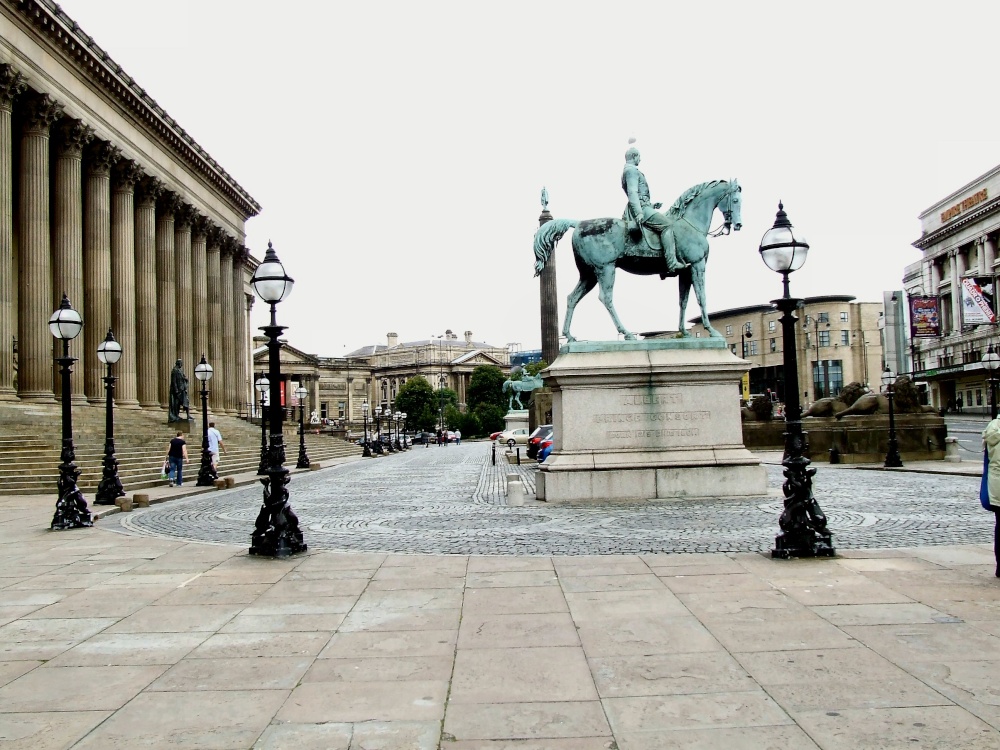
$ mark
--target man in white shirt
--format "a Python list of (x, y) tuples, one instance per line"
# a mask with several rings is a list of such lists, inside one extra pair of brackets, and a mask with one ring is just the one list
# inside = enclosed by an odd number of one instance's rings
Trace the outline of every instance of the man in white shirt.
[(220, 431), (216, 428), (214, 422), (210, 422), (209, 427), (207, 431), (208, 445), (212, 458), (212, 467), (213, 473), (217, 475), (218, 462), (220, 450), (224, 451), (224, 445)]

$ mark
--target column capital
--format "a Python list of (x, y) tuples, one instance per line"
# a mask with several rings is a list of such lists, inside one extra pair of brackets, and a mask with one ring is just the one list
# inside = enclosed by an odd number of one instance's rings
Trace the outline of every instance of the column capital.
[(238, 245), (237, 241), (231, 236), (224, 233), (220, 245), (223, 255), (235, 255)]
[(211, 224), (210, 220), (205, 216), (197, 212), (192, 225), (193, 236), (204, 236), (207, 243), (209, 231)]
[(190, 231), (196, 214), (194, 207), (184, 202), (180, 202), (174, 213), (175, 215), (175, 230), (186, 231)]
[(114, 189), (117, 192), (132, 193), (135, 189), (137, 184), (142, 180), (145, 175), (137, 163), (130, 160), (124, 159), (116, 164), (114, 171), (115, 176)]
[(141, 178), (136, 186), (136, 192), (137, 206), (146, 208), (155, 207), (156, 202), (163, 192), (165, 188), (162, 182), (156, 178), (148, 175)]
[(91, 127), (76, 119), (64, 118), (57, 126), (57, 146), (59, 155), (63, 156), (81, 158), (83, 149), (94, 139), (95, 132)]
[(224, 234), (222, 230), (218, 226), (210, 222), (206, 233), (207, 237), (207, 246), (212, 247), (219, 248), (223, 242)]
[(182, 203), (177, 194), (164, 189), (157, 201), (157, 207), (162, 214), (167, 215), (172, 219)]
[(88, 166), (89, 174), (100, 176), (110, 176), (111, 169), (121, 158), (121, 149), (106, 141), (96, 141), (87, 148)]
[(24, 109), (24, 132), (29, 135), (42, 136), (48, 136), (51, 125), (63, 115), (63, 105), (47, 94), (35, 94), (26, 99)]
[(0, 64), (0, 108), (10, 111), (12, 107), (13, 100), (27, 89), (26, 78), (9, 64)]

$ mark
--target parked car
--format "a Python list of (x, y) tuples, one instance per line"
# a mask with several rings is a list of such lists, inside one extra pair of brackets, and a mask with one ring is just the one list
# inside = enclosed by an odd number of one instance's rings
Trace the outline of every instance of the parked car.
[(530, 434), (527, 443), (527, 457), (530, 459), (537, 457), (541, 442), (552, 434), (553, 429), (553, 425), (540, 425)]
[(542, 441), (539, 450), (537, 459), (539, 463), (544, 462), (553, 449), (554, 441), (551, 434), (546, 440)]
[(511, 448), (518, 444), (527, 444), (529, 433), (527, 428), (518, 428), (513, 430), (504, 431), (498, 438), (499, 442), (507, 444)]
[(500, 436), (503, 432), (503, 430), (499, 430), (494, 432), (490, 434), (489, 439), (492, 441), (496, 441)]

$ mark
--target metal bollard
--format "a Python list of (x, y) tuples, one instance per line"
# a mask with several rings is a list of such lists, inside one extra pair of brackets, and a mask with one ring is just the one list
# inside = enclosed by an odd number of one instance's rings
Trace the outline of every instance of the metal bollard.
[(492, 458), (492, 465), (496, 466), (496, 448), (495, 443), (492, 447), (492, 452), (491, 450)]
[(517, 449), (516, 447), (516, 460), (517, 466), (521, 464), (520, 450), (519, 446)]

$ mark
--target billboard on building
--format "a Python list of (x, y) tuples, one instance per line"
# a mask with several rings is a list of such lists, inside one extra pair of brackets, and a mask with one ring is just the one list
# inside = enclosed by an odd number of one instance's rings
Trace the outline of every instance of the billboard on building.
[(962, 279), (962, 326), (973, 326), (983, 324), (991, 324), (996, 321), (995, 306), (995, 279), (991, 277), (968, 277)]
[(910, 305), (911, 337), (915, 338), (922, 337), (937, 337), (941, 335), (939, 303), (939, 298), (935, 296), (913, 296), (909, 298)]

